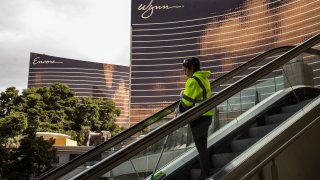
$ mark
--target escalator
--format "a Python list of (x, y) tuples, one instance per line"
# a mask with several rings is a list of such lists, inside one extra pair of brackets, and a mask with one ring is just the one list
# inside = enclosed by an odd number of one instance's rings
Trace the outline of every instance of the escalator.
[[(204, 102), (197, 107), (190, 110), (178, 117), (171, 120), (173, 110), (175, 109), (177, 102), (168, 107), (124, 132), (116, 136), (109, 141), (80, 156), (69, 163), (59, 168), (40, 177), (40, 179), (54, 179), (59, 178), (64, 179), (71, 178), (65, 175), (78, 167), (85, 165), (87, 161), (108, 150), (132, 136), (143, 131), (148, 133), (134, 142), (106, 157), (73, 178), (77, 179), (87, 179), (96, 178), (101, 176), (106, 178), (112, 176), (112, 170), (123, 163), (137, 155), (142, 156), (141, 153), (171, 133), (176, 132), (179, 128), (183, 128), (194, 119), (203, 113), (213, 108), (217, 108), (229, 98), (253, 85), (256, 86), (267, 81), (263, 78), (271, 79), (269, 74), (273, 72), (274, 79), (279, 76), (278, 68), (293, 58), (305, 52), (319, 55), (319, 51), (311, 48), (320, 41), (320, 35), (317, 35), (297, 47), (288, 47), (278, 48), (272, 51), (263, 54), (216, 80), (212, 84), (216, 92), (212, 98)], [(277, 126), (269, 122), (275, 120), (268, 120), (261, 118), (267, 115), (257, 118), (255, 123), (245, 126), (251, 129), (245, 133), (243, 132), (247, 130), (241, 130), (242, 134), (236, 131), (235, 136), (225, 135), (232, 139), (230, 146), (235, 148), (227, 149), (224, 153), (223, 148), (213, 150), (213, 159), (217, 159), (214, 164), (218, 164), (219, 166), (223, 166), (232, 159), (240, 154), (244, 147), (241, 147), (242, 143), (250, 145), (260, 139), (262, 134), (270, 131)], [(218, 131), (213, 131), (213, 135), (232, 123), (233, 116), (241, 115), (244, 112), (249, 112), (250, 108), (234, 113), (226, 118), (222, 124), (215, 127), (222, 126)], [(169, 178), (179, 172), (193, 176), (197, 175), (196, 165), (183, 165), (189, 168), (190, 174), (181, 170), (187, 168), (179, 168), (173, 174), (165, 173), (165, 177)], [(182, 154), (193, 152), (192, 143), (188, 143), (190, 148), (186, 148)], [(291, 50), (279, 57), (269, 58), (270, 56)], [(259, 65), (263, 59), (267, 59), (271, 62), (263, 65)], [(146, 128), (151, 126), (155, 123), (158, 125), (153, 128), (148, 128), (148, 131), (145, 131)], [(232, 85), (225, 88), (221, 88), (223, 83)], [(148, 170), (143, 177), (147, 177), (151, 174)], [(222, 169), (218, 170), (213, 168), (213, 173), (221, 171)], [(222, 159), (228, 159), (228, 161), (216, 162)], [(280, 116), (289, 117), (288, 113)], [(192, 159), (186, 164), (190, 164), (193, 160)], [(306, 97), (303, 102), (308, 102)], [(245, 71), (251, 68), (251, 72)], [(161, 168), (165, 169), (165, 165), (163, 165)], [(258, 68), (252, 69), (253, 66)], [(141, 179), (140, 175), (136, 176)], [(253, 135), (256, 131), (256, 136)], [(227, 140), (222, 141), (227, 143)], [(164, 122), (159, 123), (160, 120)], [(159, 172), (165, 172), (160, 170)]]
[[(230, 123), (208, 138), (208, 148), (211, 155), (211, 159), (213, 179), (222, 179), (233, 168), (231, 164), (235, 158), (237, 158), (245, 152), (251, 157), (252, 153), (246, 151), (249, 149), (254, 149), (257, 142), (267, 138), (273, 133), (277, 132), (279, 128), (283, 125), (283, 122), (291, 120), (299, 110), (307, 107), (315, 101), (320, 101), (320, 89), (306, 86), (296, 86), (275, 93), (246, 112), (239, 117), (232, 123)], [(173, 162), (162, 169), (161, 172), (166, 175), (166, 179), (196, 179), (200, 174), (200, 169), (198, 169), (197, 151), (195, 149), (178, 158)], [(182, 159), (185, 161), (189, 159), (188, 163), (179, 163)], [(262, 147), (267, 142), (262, 142)], [(234, 179), (238, 179), (236, 176)]]

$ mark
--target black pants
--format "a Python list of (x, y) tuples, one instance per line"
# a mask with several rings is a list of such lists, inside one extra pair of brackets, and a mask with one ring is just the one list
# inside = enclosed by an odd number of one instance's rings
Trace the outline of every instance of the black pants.
[(200, 162), (201, 176), (205, 177), (209, 175), (211, 166), (210, 155), (207, 149), (207, 145), (208, 129), (212, 121), (212, 117), (210, 116), (201, 116), (201, 117), (190, 123), (190, 126), (193, 138), (197, 149), (199, 153)]

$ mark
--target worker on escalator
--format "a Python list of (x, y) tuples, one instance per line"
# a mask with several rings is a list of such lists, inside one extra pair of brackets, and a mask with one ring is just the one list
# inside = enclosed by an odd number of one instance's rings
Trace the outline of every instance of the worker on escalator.
[[(199, 59), (195, 57), (191, 57), (184, 60), (182, 65), (187, 79), (183, 93), (178, 107), (176, 110), (177, 113), (182, 113), (191, 108), (198, 105), (201, 102), (211, 97), (211, 88), (209, 80), (210, 75), (211, 75), (210, 71), (202, 71), (200, 68), (200, 63)], [(213, 110), (210, 110), (198, 118), (194, 120), (190, 123), (191, 132), (197, 149), (199, 153), (201, 174), (198, 179), (204, 179), (210, 175), (211, 160), (209, 153), (207, 149), (207, 144), (208, 130), (209, 126), (212, 122)]]

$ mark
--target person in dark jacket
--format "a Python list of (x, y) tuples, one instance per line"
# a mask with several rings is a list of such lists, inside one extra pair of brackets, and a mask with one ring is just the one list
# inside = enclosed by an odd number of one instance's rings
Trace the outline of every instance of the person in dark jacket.
[[(182, 65), (186, 76), (188, 77), (185, 86), (178, 108), (175, 110), (179, 113), (182, 113), (193, 107), (198, 105), (201, 102), (211, 97), (211, 88), (209, 78), (211, 74), (210, 71), (202, 71), (200, 68), (200, 63), (199, 59), (195, 57), (191, 57), (184, 60)], [(207, 149), (207, 145), (208, 129), (212, 121), (212, 117), (215, 111), (210, 110), (195, 120), (190, 123), (191, 130), (194, 141), (197, 149), (199, 153), (201, 174), (198, 179), (204, 179), (210, 175), (211, 160), (209, 153)]]

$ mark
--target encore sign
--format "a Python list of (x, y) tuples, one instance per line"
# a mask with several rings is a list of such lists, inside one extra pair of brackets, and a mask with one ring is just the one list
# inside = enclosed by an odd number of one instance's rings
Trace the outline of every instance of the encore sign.
[(142, 11), (141, 17), (144, 19), (146, 19), (152, 16), (156, 9), (157, 10), (163, 10), (176, 9), (185, 7), (182, 5), (171, 6), (169, 5), (155, 5), (153, 4), (153, 0), (152, 0), (148, 3), (150, 4), (140, 4), (138, 7), (138, 11)]
[(40, 60), (40, 57), (37, 57), (33, 59), (33, 65), (40, 64), (53, 64), (64, 63), (62, 62), (58, 62), (54, 60)]

